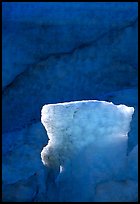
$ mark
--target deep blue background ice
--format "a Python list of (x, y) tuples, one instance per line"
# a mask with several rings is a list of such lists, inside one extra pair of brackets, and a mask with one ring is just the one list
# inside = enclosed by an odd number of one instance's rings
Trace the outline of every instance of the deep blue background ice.
[[(137, 63), (138, 27), (137, 22), (138, 12), (137, 3), (121, 3), (117, 2), (107, 3), (87, 3), (83, 2), (79, 3), (24, 3), (9, 3), (3, 2), (2, 7), (2, 65), (2, 80), (3, 94), (2, 98), (3, 162), (3, 199), (14, 200), (20, 201), (22, 194), (22, 200), (28, 201), (44, 199), (44, 194), (46, 186), (41, 182), (42, 174), (40, 173), (43, 168), (40, 159), (40, 152), (42, 148), (47, 142), (45, 131), (40, 123), (40, 113), (41, 109), (44, 104), (87, 99), (95, 99), (111, 101), (117, 104), (123, 104), (134, 107), (135, 111), (131, 125), (131, 129), (128, 142), (128, 152), (130, 152), (137, 143)], [(18, 184), (18, 196), (13, 193)], [(37, 180), (37, 187), (34, 183), (34, 176)], [(26, 162), (26, 168), (23, 167)], [(35, 155), (36, 159), (32, 159)]]

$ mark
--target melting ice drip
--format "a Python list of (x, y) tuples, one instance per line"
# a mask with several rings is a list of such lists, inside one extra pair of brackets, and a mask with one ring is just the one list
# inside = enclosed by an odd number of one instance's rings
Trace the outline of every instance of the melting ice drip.
[(98, 184), (110, 181), (120, 181), (126, 179), (125, 176), (126, 167), (127, 135), (130, 128), (130, 124), (134, 110), (134, 108), (123, 105), (115, 105), (109, 102), (93, 100), (86, 100), (84, 101), (79, 101), (62, 103), (45, 105), (42, 109), (42, 115), (41, 120), (47, 132), (49, 139), (48, 145), (44, 147), (41, 153), (41, 156), (43, 164), (54, 169), (60, 167), (61, 170), (57, 180), (58, 185), (60, 185), (60, 201), (89, 201), (98, 200), (96, 194), (97, 194), (96, 189)]

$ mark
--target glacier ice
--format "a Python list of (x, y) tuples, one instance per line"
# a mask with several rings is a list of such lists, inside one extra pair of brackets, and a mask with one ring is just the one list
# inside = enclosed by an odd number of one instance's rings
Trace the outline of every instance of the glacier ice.
[(14, 202), (33, 201), (34, 197), (40, 201), (42, 201), (42, 199), (46, 199), (45, 194), (46, 196), (46, 181), (43, 177), (47, 177), (47, 171), (45, 167), (43, 169), (42, 163), (40, 159), (40, 155), (39, 154), (43, 145), (47, 144), (47, 139), (45, 130), (40, 122), (39, 123), (35, 123), (19, 131), (12, 132), (3, 134), (2, 145), (2, 198), (4, 202)]
[(128, 169), (128, 178), (131, 179), (136, 180), (137, 182), (138, 178), (138, 145), (136, 145), (132, 150), (129, 155), (128, 158), (128, 163), (127, 161)]
[[(131, 189), (131, 181), (129, 182), (130, 177), (126, 174), (128, 167), (128, 161), (130, 157), (127, 160), (127, 145), (128, 139), (127, 135), (130, 129), (130, 123), (134, 112), (134, 108), (123, 105), (115, 105), (111, 102), (92, 100), (86, 100), (84, 101), (77, 101), (54, 104), (50, 104), (43, 106), (41, 114), (41, 120), (47, 132), (49, 139), (48, 145), (44, 147), (41, 153), (42, 162), (49, 168), (58, 170), (60, 167), (60, 171), (54, 179), (58, 188), (58, 200), (63, 202), (66, 201), (90, 201), (99, 200), (98, 195), (102, 194), (102, 190), (95, 191), (98, 189), (102, 189), (102, 185), (109, 186), (103, 194), (103, 195), (107, 193), (107, 201), (112, 201), (112, 196), (109, 197), (109, 191), (111, 184), (114, 190), (111, 195), (115, 193), (117, 198), (113, 198), (120, 201), (125, 200), (127, 189)], [(135, 187), (134, 196), (129, 196), (128, 200), (134, 200), (137, 196), (136, 191), (138, 182), (134, 181)], [(117, 195), (116, 189), (119, 184), (124, 191)], [(125, 181), (129, 184), (124, 186), (123, 181)]]
[[(81, 3), (75, 2), (71, 3), (67, 2), (64, 5), (62, 2), (54, 3), (46, 2), (48, 3), (39, 2), (34, 4), (31, 2), (16, 3), (12, 2), (11, 3), (3, 2), (2, 17), (3, 15), (3, 55), (2, 84), (4, 88), (15, 79), (14, 78), (28, 68), (28, 64), (37, 63), (41, 58), (45, 58), (53, 53), (69, 52), (73, 49), (81, 44), (81, 42), (89, 43), (99, 37), (99, 32), (102, 37), (103, 33), (115, 28), (120, 28), (120, 24), (124, 25), (134, 20), (137, 16), (137, 3), (110, 3), (110, 4), (94, 2), (90, 4), (86, 2)], [(133, 47), (133, 43), (129, 42), (124, 45)], [(128, 60), (133, 57), (133, 53), (132, 52)], [(131, 52), (131, 48), (127, 54)], [(102, 10), (102, 16), (100, 11), (100, 10)], [(115, 17), (119, 14), (119, 17)]]
[[(2, 42), (3, 54), (2, 82), (3, 88), (3, 99), (2, 128), (3, 132), (15, 131), (17, 128), (21, 129), (28, 126), (35, 118), (38, 122), (40, 119), (40, 108), (45, 104), (76, 100), (90, 99), (94, 98), (100, 100), (96, 96), (109, 92), (129, 88), (133, 85), (137, 86), (137, 64), (138, 43), (137, 7), (137, 3), (103, 3), (98, 2), (88, 3), (70, 3), (66, 4), (60, 3), (37, 3), (33, 4), (29, 2), (24, 4), (16, 3), (5, 3), (3, 5), (3, 27), (2, 32), (3, 38)], [(21, 115), (21, 105), (23, 111)], [(122, 103), (121, 99), (117, 102)], [(123, 76), (127, 73), (127, 77)]]
[(118, 182), (116, 181), (111, 181), (101, 184), (97, 185), (96, 192), (95, 201), (98, 202), (132, 202), (132, 201), (135, 202), (137, 201), (138, 188), (138, 184), (135, 181), (131, 180), (127, 180), (125, 181)]
[[(126, 175), (129, 187), (130, 180), (137, 182), (137, 147), (135, 147), (138, 143), (138, 102), (137, 85), (138, 79), (137, 75), (138, 57), (138, 4), (133, 2), (117, 2), (111, 3), (95, 2), (91, 3), (87, 2), (60, 3), (54, 2), (47, 3), (39, 2), (35, 3), (29, 2), (24, 3), (12, 2), (3, 2), (2, 5), (2, 64), (2, 84), (3, 88), (2, 101), (2, 167), (2, 199), (7, 202), (26, 201), (59, 201), (58, 196), (63, 200), (70, 200), (67, 193), (70, 191), (74, 194), (79, 194), (80, 190), (85, 193), (81, 199), (88, 200), (86, 190), (87, 186), (91, 185), (88, 178), (94, 175), (87, 175), (88, 166), (85, 161), (89, 154), (92, 154), (94, 148), (89, 148), (89, 144), (77, 152), (72, 159), (73, 163), (71, 169), (69, 161), (59, 169), (56, 159), (56, 169), (49, 168), (42, 165), (40, 154), (42, 147), (48, 143), (47, 139), (46, 132), (43, 126), (40, 122), (40, 109), (45, 104), (55, 103), (69, 101), (76, 101), (86, 99), (93, 99), (111, 101), (115, 104), (124, 104), (134, 108), (135, 110), (131, 124), (131, 129), (128, 134), (127, 161), (127, 168)], [(98, 159), (98, 165), (93, 170), (97, 180), (111, 176), (112, 173), (105, 163)], [(103, 196), (102, 186), (112, 186), (113, 190), (118, 185), (117, 181), (110, 180), (110, 183), (106, 182), (96, 185), (98, 192), (94, 198), (99, 201), (99, 197)], [(76, 180), (71, 186), (70, 179), (74, 180), (78, 179), (78, 184), (77, 191), (67, 190), (76, 184)], [(121, 177), (116, 170), (115, 174), (117, 178)], [(86, 181), (77, 177), (83, 177), (85, 175)], [(70, 176), (74, 168), (74, 177)], [(76, 195), (74, 199), (81, 200)], [(62, 192), (57, 192), (60, 187)], [(60, 196), (66, 192), (66, 196)], [(82, 164), (83, 168), (78, 169)], [(90, 199), (93, 200), (93, 193)], [(111, 191), (106, 191), (107, 195)], [(97, 157), (101, 158), (96, 152)], [(79, 156), (80, 160), (76, 160)], [(106, 160), (102, 157), (102, 161)]]

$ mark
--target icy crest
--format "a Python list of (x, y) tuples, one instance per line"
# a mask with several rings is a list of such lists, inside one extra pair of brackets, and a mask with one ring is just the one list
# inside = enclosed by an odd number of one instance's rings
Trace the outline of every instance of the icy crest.
[[(86, 100), (84, 101), (79, 101), (62, 103), (45, 105), (42, 109), (42, 115), (41, 120), (47, 132), (49, 139), (48, 145), (44, 147), (41, 153), (42, 162), (47, 166), (56, 169), (60, 168), (61, 170), (56, 180), (58, 186), (60, 185), (59, 191), (60, 201), (88, 201), (99, 200), (95, 190), (98, 184), (103, 183), (110, 182), (107, 186), (112, 184), (115, 185), (113, 181), (120, 182), (127, 179), (126, 172), (127, 166), (127, 143), (128, 137), (127, 135), (130, 129), (130, 123), (134, 112), (134, 108), (123, 105), (114, 105), (113, 103), (109, 102), (93, 100)], [(124, 201), (126, 195), (122, 193), (121, 197)], [(119, 185), (125, 185), (120, 183), (119, 183)]]

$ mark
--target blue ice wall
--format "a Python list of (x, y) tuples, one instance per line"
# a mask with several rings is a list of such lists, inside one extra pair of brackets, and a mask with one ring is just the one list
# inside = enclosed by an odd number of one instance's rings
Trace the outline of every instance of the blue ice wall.
[[(5, 132), (13, 130), (17, 128), (21, 128), (34, 120), (39, 120), (40, 114), (40, 107), (45, 103), (51, 103), (75, 100), (96, 98), (102, 94), (122, 89), (126, 89), (137, 84), (137, 3), (34, 3), (24, 3), (3, 3), (3, 67), (2, 71), (3, 85), (3, 131)], [(22, 107), (23, 114), (20, 114), (21, 106), (21, 99), (23, 104), (29, 104)], [(127, 73), (127, 77), (123, 76)]]
[[(28, 145), (27, 152), (29, 152), (29, 147), (32, 146), (34, 150), (34, 154), (39, 154), (42, 146), (46, 144), (44, 128), (40, 124), (40, 113), (41, 109), (44, 104), (87, 99), (95, 99), (111, 101), (117, 104), (123, 104), (134, 107), (135, 111), (131, 125), (132, 127), (129, 136), (129, 152), (137, 143), (137, 92), (138, 48), (138, 4), (134, 2), (75, 2), (37, 2), (3, 2), (2, 5), (2, 107), (2, 117), (3, 147), (4, 155), (8, 155), (7, 152), (11, 151), (11, 155), (9, 161), (4, 168), (9, 169), (9, 173), (3, 174), (4, 188), (20, 180), (27, 178), (31, 175), (29, 172), (34, 172), (41, 168), (36, 166), (41, 165), (40, 158), (32, 164), (32, 169), (29, 168), (26, 172), (22, 171), (22, 163), (17, 167), (13, 158), (19, 159), (20, 146)], [(25, 162), (29, 155), (25, 153), (22, 157)], [(30, 198), (34, 195), (34, 190), (29, 192)], [(12, 176), (16, 167), (19, 172)], [(5, 197), (14, 195), (11, 190), (11, 194), (5, 194)], [(38, 132), (41, 136), (42, 140), (36, 136)], [(33, 169), (34, 164), (37, 168)], [(14, 147), (18, 147), (16, 151)]]

